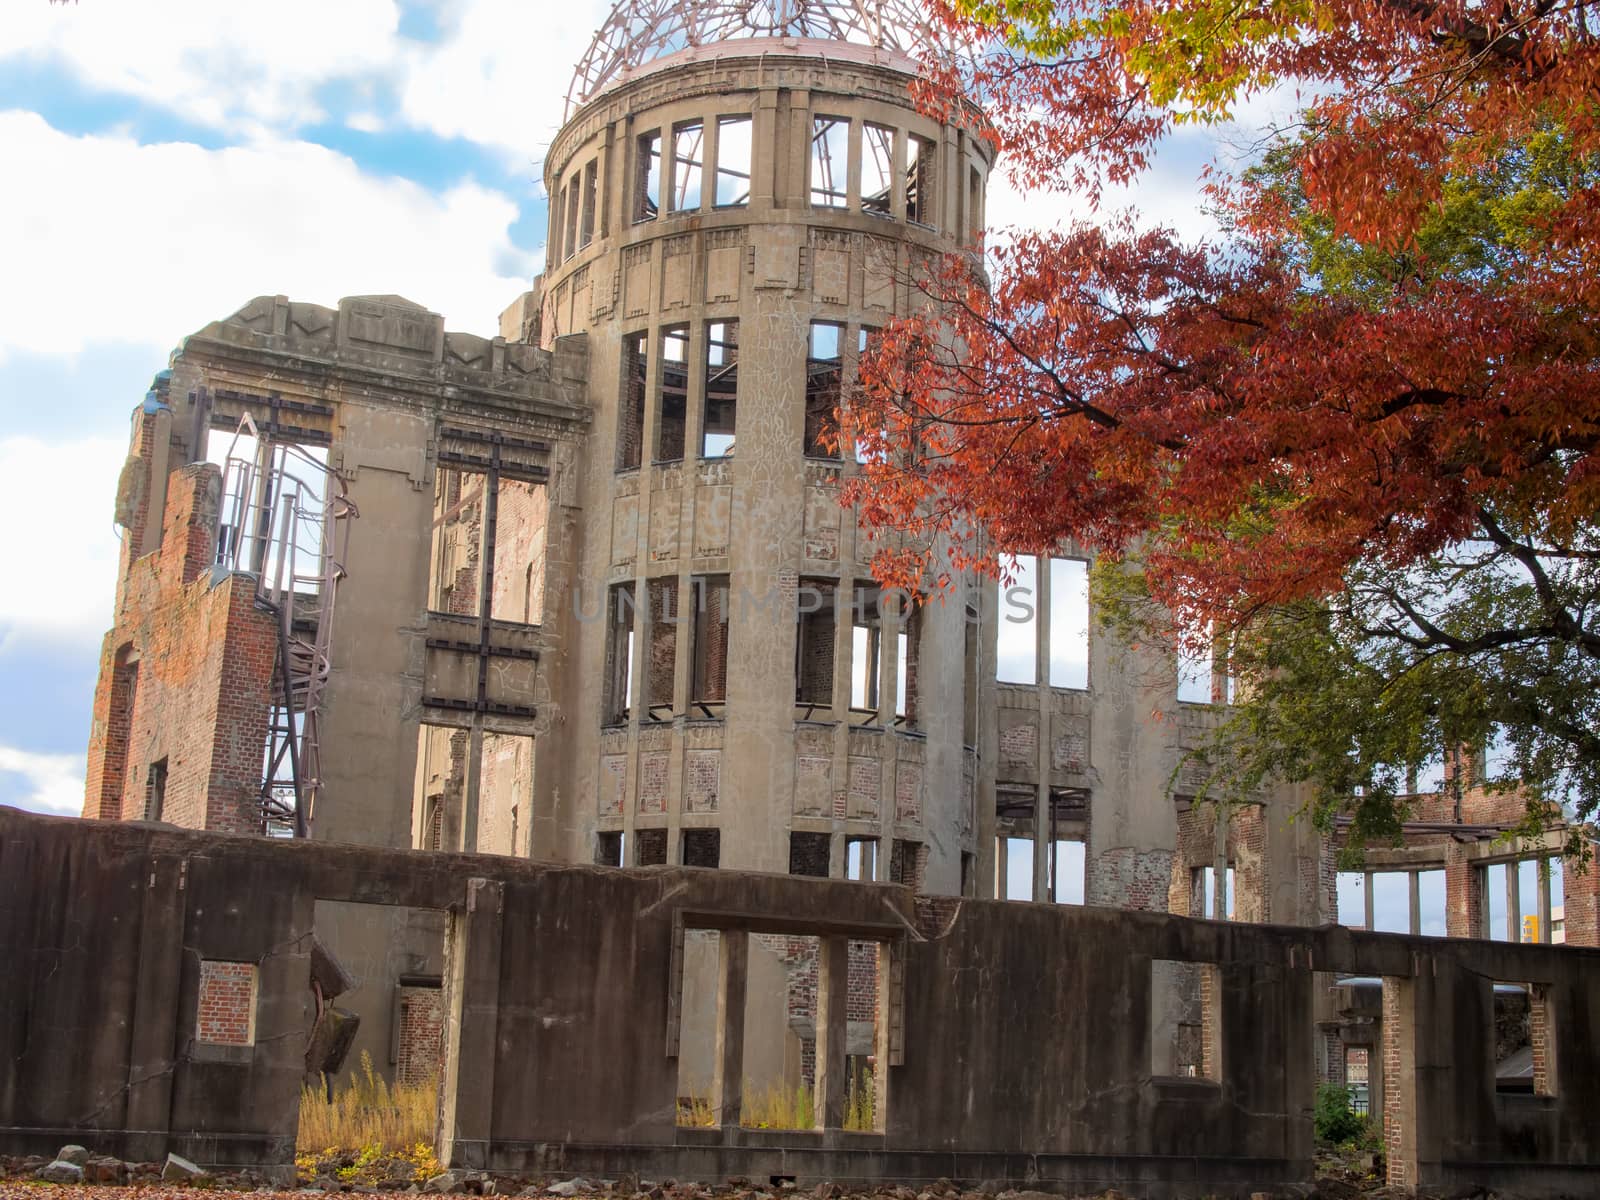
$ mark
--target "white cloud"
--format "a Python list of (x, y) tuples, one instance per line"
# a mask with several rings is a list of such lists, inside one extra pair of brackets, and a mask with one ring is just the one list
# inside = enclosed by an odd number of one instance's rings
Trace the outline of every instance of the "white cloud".
[(25, 793), (15, 803), (23, 809), (57, 815), (79, 815), (82, 809), (85, 784), (85, 762), (81, 756), (36, 753), (0, 743), (0, 776), (13, 775), (22, 777)]
[(401, 92), (401, 106), (407, 121), (444, 137), (460, 137), (499, 148), (515, 166), (526, 169), (531, 162), (542, 162), (545, 151), (563, 119), (566, 92), (576, 65), (612, 6), (604, 0), (585, 0), (564, 4), (533, 4), (523, 0), (471, 0), (458, 7), (441, 43), (413, 50)]
[(397, 292), (444, 314), (450, 328), (493, 334), (498, 314), (530, 279), (538, 260), (513, 246), (508, 231), (518, 216), (517, 205), (504, 194), (468, 182), (437, 195), (409, 181), (366, 174), (349, 158), (311, 143), (273, 139), (216, 151), (181, 142), (142, 146), (126, 136), (72, 136), (51, 128), (37, 113), (0, 112), (0, 144), (6, 147), (8, 186), (0, 190), (0, 260), (16, 285), (0, 291), (0, 358), (12, 347), (57, 354), (76, 351), (96, 337), (169, 344), (264, 292), (330, 305), (349, 294)]
[[(0, 635), (34, 641), (90, 639), (96, 643), (110, 623), (119, 546), (112, 522), (117, 479), (127, 451), (126, 441), (103, 435), (50, 443), (28, 436), (0, 437), (0, 512), (7, 514), (3, 542), (8, 569), (0, 573)], [(145, 381), (130, 381), (131, 392)]]
[(207, 126), (237, 129), (281, 128), (323, 117), (315, 93), (324, 82), (394, 73), (404, 49), (398, 36), (399, 10), (394, 0), (276, 0), (271, 4), (220, 3), (215, 0), (163, 0), (160, 5), (85, 2), (64, 4), (26, 3), (8, 5), (1, 62), (13, 57), (61, 66), (90, 87), (127, 94)]

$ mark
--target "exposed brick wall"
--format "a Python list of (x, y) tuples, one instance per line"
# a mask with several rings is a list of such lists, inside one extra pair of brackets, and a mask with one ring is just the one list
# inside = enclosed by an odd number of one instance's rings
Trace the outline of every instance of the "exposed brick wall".
[(1555, 1094), (1555, 1051), (1551, 1018), (1549, 988), (1544, 985), (1531, 985), (1529, 1015), (1529, 1037), (1532, 1053), (1533, 1085), (1535, 1094), (1548, 1096)]
[(1410, 1079), (1411, 1063), (1403, 1047), (1411, 1034), (1407, 1024), (1410, 1018), (1409, 989), (1412, 985), (1408, 980), (1386, 977), (1383, 981), (1382, 1006), (1383, 1120), (1383, 1131), (1387, 1171), (1386, 1182), (1391, 1186), (1411, 1187), (1417, 1182), (1412, 1176), (1412, 1168), (1406, 1157), (1411, 1132), (1404, 1128), (1406, 1095), (1414, 1086)]
[(830, 861), (830, 835), (826, 833), (795, 831), (790, 834), (789, 874), (824, 878), (829, 875)]
[(167, 761), (163, 819), (186, 827), (260, 833), (259, 794), (277, 656), (277, 631), (274, 619), (254, 604), (254, 581), (245, 575), (224, 576), (213, 586), (208, 568), (214, 555), (221, 476), (216, 466), (195, 463), (168, 475), (163, 535), (158, 549), (128, 561), (117, 595), (115, 625), (105, 640), (88, 756), (85, 807), (86, 815), (127, 819), (144, 818), (152, 763)]
[(205, 1043), (246, 1046), (254, 1043), (254, 1019), (257, 983), (256, 964), (203, 960), (200, 967), (196, 1038)]
[(889, 882), (903, 885), (918, 893), (923, 892), (929, 853), (929, 849), (925, 843), (899, 839), (892, 841)]
[(418, 1085), (438, 1078), (443, 1057), (443, 1037), (444, 1019), (441, 988), (427, 986), (406, 986), (399, 989), (399, 1025), (396, 1037), (396, 1081), (401, 1084)]
[(1445, 862), (1447, 934), (1453, 937), (1484, 938), (1488, 936), (1486, 906), (1484, 902), (1485, 871), (1467, 860), (1465, 847), (1455, 843), (1446, 846)]
[(1571, 859), (1562, 862), (1562, 875), (1565, 930), (1565, 945), (1600, 947), (1600, 854), (1581, 871)]
[(1166, 911), (1172, 887), (1173, 852), (1165, 850), (1139, 850), (1129, 847), (1116, 847), (1099, 853), (1095, 859), (1087, 881), (1087, 904), (1147, 911)]
[(807, 579), (802, 581), (802, 602), (808, 607), (816, 605), (815, 611), (803, 612), (799, 618), (799, 634), (801, 641), (797, 666), (797, 696), (801, 701), (826, 705), (832, 702), (835, 644), (837, 635), (836, 596), (833, 585), (825, 581)]
[(1271, 921), (1270, 891), (1266, 861), (1267, 843), (1267, 828), (1263, 806), (1253, 804), (1234, 809), (1230, 814), (1225, 856), (1235, 870), (1233, 915), (1236, 920), (1258, 923)]
[(646, 352), (645, 334), (626, 336), (623, 340), (622, 395), (619, 410), (617, 437), (617, 467), (622, 470), (640, 466), (643, 441), (645, 394)]
[(704, 576), (697, 578), (696, 601), (701, 610), (697, 615), (698, 641), (695, 649), (696, 667), (691, 685), (694, 693), (692, 699), (713, 702), (725, 701), (729, 621), (729, 588), (727, 576)]

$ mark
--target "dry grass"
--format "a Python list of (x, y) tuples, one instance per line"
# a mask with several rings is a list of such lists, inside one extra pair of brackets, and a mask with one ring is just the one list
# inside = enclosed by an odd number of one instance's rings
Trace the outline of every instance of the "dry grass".
[[(809, 1130), (815, 1128), (814, 1095), (811, 1087), (800, 1085), (791, 1088), (780, 1084), (769, 1084), (765, 1089), (757, 1090), (747, 1085), (740, 1117), (741, 1127), (782, 1130)], [(875, 1094), (872, 1077), (870, 1073), (858, 1076), (848, 1098), (845, 1126), (846, 1130), (870, 1132), (875, 1129)], [(692, 1127), (715, 1127), (716, 1113), (709, 1099), (698, 1097), (680, 1099), (677, 1124)]]
[(364, 1173), (370, 1166), (410, 1164), (419, 1175), (436, 1168), (433, 1147), (438, 1085), (431, 1079), (419, 1084), (397, 1084), (392, 1087), (373, 1071), (370, 1056), (363, 1051), (360, 1072), (352, 1072), (345, 1086), (334, 1085), (331, 1101), (323, 1088), (302, 1088), (296, 1150), (303, 1169), (337, 1161), (338, 1172)]

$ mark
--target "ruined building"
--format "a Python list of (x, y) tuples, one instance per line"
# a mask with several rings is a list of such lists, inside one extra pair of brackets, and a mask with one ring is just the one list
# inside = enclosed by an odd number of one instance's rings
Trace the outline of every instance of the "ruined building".
[[(1020, 595), (972, 579), (944, 601), (914, 608), (877, 589), (865, 533), (836, 497), (857, 461), (830, 436), (834, 410), (869, 333), (912, 305), (918, 267), (976, 244), (992, 156), (981, 138), (918, 112), (909, 95), (923, 21), (909, 0), (863, 5), (814, 0), (744, 13), (719, 5), (665, 5), (646, 29), (622, 4), (581, 64), (544, 172), (551, 204), (546, 272), (490, 337), (446, 331), (442, 317), (397, 296), (352, 296), (333, 309), (266, 295), (187, 338), (136, 411), (115, 514), (124, 536), (113, 628), (106, 638), (91, 739), (84, 816), (375, 847), (502, 855), (548, 863), (720, 868), (902, 884), (923, 896), (1050, 900), (1278, 925), (1321, 926), (1337, 919), (1332, 848), (1294, 816), (1302, 797), (1282, 788), (1224, 816), (1191, 801), (1205, 780), (1186, 756), (1227, 696), (1220, 674), (1184, 694), (1177, 663), (1091, 629), (1082, 552), (1018, 563)], [(367, 903), (357, 887), (318, 892), (315, 929), (374, 1062), (417, 1079), (439, 1068), (446, 914), (434, 906)], [(817, 1079), (818, 987), (849, 968), (851, 1058), (873, 1057), (888, 963), (868, 937), (830, 967), (816, 940), (775, 928), (749, 941), (750, 1004), (782, 1035), (746, 1052), (747, 1075)], [(1492, 842), (1507, 816), (1449, 808), (1373, 868), (1449, 873), (1452, 935), (1484, 936), (1484, 871), (1509, 859), (1549, 860), (1557, 845)], [(711, 1079), (719, 942), (680, 927), (684, 1061), (679, 1090), (699, 1094)], [(1173, 963), (1155, 1074), (1205, 1079), (1216, 1067), (1202, 969)], [(1316, 1073), (1335, 1079), (1380, 1026), (1319, 967)], [(1565, 892), (1568, 941), (1596, 944), (1593, 876)]]

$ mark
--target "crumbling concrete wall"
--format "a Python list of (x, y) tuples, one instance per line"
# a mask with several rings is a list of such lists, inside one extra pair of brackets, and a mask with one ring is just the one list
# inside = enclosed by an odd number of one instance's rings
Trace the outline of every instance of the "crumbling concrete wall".
[[(302, 1060), (312, 1015), (309, 947), (319, 904), (443, 913), (448, 924), (440, 1151), (450, 1163), (501, 1170), (666, 1173), (681, 1177), (767, 1176), (985, 1180), (1083, 1191), (1114, 1185), (1157, 1199), (1198, 1193), (1238, 1197), (1307, 1181), (1311, 1168), (1313, 994), (1322, 970), (1382, 977), (1391, 1180), (1450, 1186), (1473, 1182), (1533, 1197), (1591, 1193), (1600, 1181), (1600, 1152), (1589, 1135), (1600, 1084), (1590, 1030), (1600, 1026), (1600, 951), (1191, 920), (1160, 913), (917, 897), (900, 887), (723, 871), (549, 866), (495, 856), (429, 854), (51, 819), (0, 808), (0, 954), (12, 967), (0, 982), (0, 1048), (13, 1068), (0, 1078), (0, 1150), (54, 1149), (65, 1133), (97, 1150), (146, 1159), (170, 1148), (206, 1163), (290, 1168)], [(748, 980), (740, 945), (752, 935), (820, 938), (816, 1067), (819, 1132), (678, 1127), (683, 947), (692, 929), (720, 931), (719, 997), (742, 995)], [(850, 941), (876, 941), (882, 965), (874, 1034), (881, 1081), (877, 1132), (842, 1130)], [(1494, 979), (1532, 983), (1547, 1046), (1541, 1096), (1508, 1096), (1494, 1091)], [(1202, 971), (1203, 1063), (1194, 1077), (1172, 1078), (1153, 1068), (1151, 1002), (1159, 962)], [(215, 977), (253, 979), (254, 1013), (217, 1040), (200, 1009), (205, 963), (235, 965)], [(736, 1113), (743, 1062), (740, 1023), (718, 1026), (719, 1097)]]

